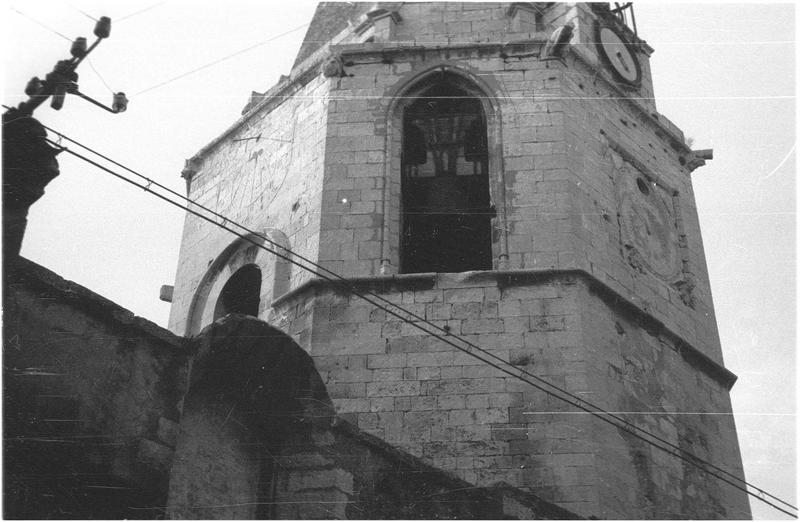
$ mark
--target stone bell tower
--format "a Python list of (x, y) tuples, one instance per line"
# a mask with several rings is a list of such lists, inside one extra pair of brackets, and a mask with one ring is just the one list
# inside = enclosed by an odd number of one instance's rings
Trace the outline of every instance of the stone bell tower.
[[(690, 175), (712, 152), (689, 150), (679, 129), (656, 111), (649, 66), (650, 47), (625, 22), (625, 13), (602, 3), (386, 3), (320, 3), (290, 75), (266, 92), (253, 94), (239, 121), (188, 161), (184, 173), (191, 198), (256, 231), (253, 241), (278, 243), (348, 279), (334, 284), (189, 215), (186, 219), (170, 322), (173, 332), (190, 336), (231, 311), (255, 315), (291, 335), (312, 356), (340, 416), (384, 440), (480, 486), (502, 480), (584, 516), (607, 518), (749, 518), (746, 495), (621, 430), (576, 409), (415, 328), (421, 318), (531, 373), (737, 475), (743, 476), (734, 420), (728, 393), (736, 378), (723, 364)], [(379, 296), (417, 315), (404, 322), (350, 294), (349, 288)]]

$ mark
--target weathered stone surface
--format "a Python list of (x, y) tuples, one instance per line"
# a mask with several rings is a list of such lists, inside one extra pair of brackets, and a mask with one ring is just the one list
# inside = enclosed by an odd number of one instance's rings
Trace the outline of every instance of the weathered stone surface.
[[(4, 515), (8, 518), (162, 518), (165, 514), (173, 518), (386, 518), (391, 517), (501, 519), (507, 509), (494, 490), (473, 487), (336, 419), (312, 359), (285, 334), (254, 318), (229, 315), (188, 344), (81, 287), (66, 281), (22, 258), (14, 263), (4, 293), (5, 346), (4, 405)], [(526, 512), (529, 518), (575, 518), (574, 514), (534, 497), (526, 497), (513, 513)], [(434, 418), (411, 413), (414, 424), (424, 429)], [(350, 361), (365, 368), (365, 358)]]
[[(595, 22), (617, 24), (601, 4), (510, 5), (485, 3), (403, 3), (385, 8), (400, 15), (391, 42), (372, 40), (361, 16), (369, 5), (322, 5), (292, 75), (250, 108), (242, 124), (198, 154), (201, 167), (191, 181), (190, 198), (219, 201), (226, 213), (253, 226), (283, 229), (292, 249), (349, 280), (329, 285), (293, 268), (283, 297), (263, 291), (261, 316), (290, 334), (315, 360), (336, 410), (357, 426), (474, 484), (487, 485), (502, 480), (590, 517), (737, 517), (749, 514), (745, 497), (716, 485), (703, 485), (695, 471), (659, 459), (632, 439), (574, 412), (569, 406), (459, 350), (468, 342), (561, 388), (614, 411), (645, 412), (634, 420), (668, 440), (714, 438), (720, 445), (696, 450), (742, 474), (734, 426), (716, 418), (680, 419), (673, 411), (731, 411), (727, 391), (736, 378), (723, 367), (699, 230), (682, 133), (655, 110), (648, 59), (651, 49), (623, 26), (617, 28), (634, 41), (643, 76), (636, 90), (620, 85), (603, 65), (594, 42)], [(487, 128), (489, 194), (494, 213), (491, 236), (492, 270), (447, 274), (402, 274), (402, 134), (406, 107), (429, 86), (444, 83), (480, 100)], [(237, 260), (224, 233), (189, 219), (184, 235), (170, 327), (179, 333), (199, 331), (197, 295), (209, 302)], [(539, 55), (549, 33), (569, 22), (576, 28), (563, 60), (542, 61)], [(248, 148), (238, 140), (254, 132), (284, 137), (290, 127), (302, 140), (289, 144), (268, 143)], [(367, 307), (351, 291), (403, 306), (400, 317)], [(332, 54), (341, 58), (343, 76), (324, 77), (317, 66)], [(268, 209), (262, 201), (284, 176), (287, 181)], [(278, 162), (260, 178), (248, 174), (263, 161)], [(252, 261), (270, 274), (270, 259)]]
[(165, 430), (159, 428), (159, 419), (178, 419), (180, 401), (185, 391), (188, 358), (181, 339), (80, 286), (64, 280), (44, 268), (22, 258), (6, 262), (3, 302), (4, 340), (4, 515), (8, 518), (156, 518), (164, 508), (172, 449), (160, 443)]

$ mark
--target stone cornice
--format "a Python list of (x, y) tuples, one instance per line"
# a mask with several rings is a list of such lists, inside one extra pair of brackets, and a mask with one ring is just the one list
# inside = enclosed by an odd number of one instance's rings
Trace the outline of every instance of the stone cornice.
[[(642, 309), (639, 305), (587, 271), (579, 269), (560, 269), (542, 270), (520, 269), (499, 271), (478, 271), (459, 274), (458, 284), (444, 284), (444, 288), (463, 288), (472, 286), (470, 282), (476, 283), (494, 281), (499, 289), (517, 286), (530, 285), (567, 279), (581, 279), (586, 283), (590, 291), (611, 308), (637, 317), (642, 327), (654, 336), (668, 338), (677, 352), (689, 364), (702, 372), (730, 391), (738, 377), (722, 365), (703, 353), (649, 312)], [(443, 275), (434, 273), (383, 275), (329, 280), (313, 278), (273, 300), (271, 307), (276, 308), (309, 292), (368, 292), (379, 293), (414, 289), (421, 290), (434, 288)]]
[[(319, 74), (319, 66), (329, 54), (339, 55), (346, 63), (348, 58), (376, 56), (383, 60), (392, 55), (426, 52), (439, 52), (473, 50), (480, 52), (496, 53), (502, 57), (514, 57), (512, 53), (536, 53), (549, 36), (543, 32), (535, 34), (532, 38), (524, 38), (502, 42), (475, 42), (453, 43), (446, 45), (426, 45), (413, 42), (402, 42), (333, 44), (315, 53), (293, 71), (291, 76), (284, 79), (271, 89), (262, 95), (260, 101), (250, 104), (244, 114), (216, 138), (202, 148), (188, 161), (198, 167), (194, 170), (184, 170), (181, 175), (189, 181), (198, 172), (204, 158), (215, 148), (254, 116), (264, 110), (270, 110), (289, 98)], [(601, 75), (608, 84), (610, 88), (669, 140), (671, 148), (688, 155), (691, 151), (684, 143), (679, 130), (670, 122), (662, 121), (662, 116), (653, 114), (630, 98), (627, 93)], [(572, 46), (572, 56), (589, 68), (594, 68), (590, 60)]]
[(331, 53), (338, 54), (345, 60), (349, 57), (362, 56), (371, 56), (382, 57), (397, 54), (428, 52), (455, 51), (472, 50), (488, 52), (495, 52), (501, 55), (504, 51), (513, 49), (518, 52), (538, 50), (540, 46), (546, 42), (548, 35), (543, 32), (537, 34), (532, 38), (528, 38), (498, 42), (474, 42), (452, 43), (445, 45), (434, 45), (411, 42), (363, 43), (331, 45), (330, 49)]

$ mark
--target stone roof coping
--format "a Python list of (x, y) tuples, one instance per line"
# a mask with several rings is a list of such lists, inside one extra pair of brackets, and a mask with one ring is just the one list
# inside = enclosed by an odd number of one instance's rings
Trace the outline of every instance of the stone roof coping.
[(90, 314), (125, 328), (132, 328), (177, 350), (184, 350), (185, 339), (146, 319), (139, 316), (108, 299), (76, 283), (63, 278), (54, 272), (23, 257), (8, 262), (5, 283), (7, 296), (12, 285), (40, 292), (45, 292), (56, 297), (60, 302), (83, 310)]
[(462, 479), (449, 472), (433, 466), (377, 437), (364, 432), (345, 420), (337, 417), (330, 428), (335, 431), (348, 436), (380, 453), (384, 454), (388, 459), (400, 462), (412, 470), (424, 473), (430, 473), (438, 475), (445, 481), (452, 484), (452, 490), (471, 489), (476, 496), (511, 498), (532, 511), (545, 515), (546, 519), (565, 520), (575, 520), (583, 518), (568, 510), (550, 502), (546, 501), (535, 495), (524, 491), (505, 482), (498, 482), (489, 486), (477, 486)]

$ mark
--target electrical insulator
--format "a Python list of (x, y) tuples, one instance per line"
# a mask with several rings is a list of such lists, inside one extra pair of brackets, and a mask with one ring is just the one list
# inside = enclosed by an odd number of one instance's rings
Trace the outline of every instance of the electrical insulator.
[(127, 108), (128, 100), (123, 92), (114, 93), (112, 107), (113, 111), (117, 113), (124, 112)]
[(73, 57), (78, 58), (84, 57), (87, 53), (87, 42), (86, 38), (82, 37), (78, 37), (73, 41), (70, 51)]
[(109, 17), (102, 16), (97, 22), (94, 29), (94, 34), (99, 38), (105, 38), (109, 37), (110, 33), (111, 25), (111, 21)]
[(43, 88), (43, 83), (38, 77), (34, 77), (30, 79), (25, 88), (25, 95), (32, 96), (40, 93)]
[(65, 98), (66, 92), (65, 86), (61, 85), (57, 85), (54, 89), (52, 96), (51, 103), (51, 107), (55, 110), (60, 110), (63, 106)]

